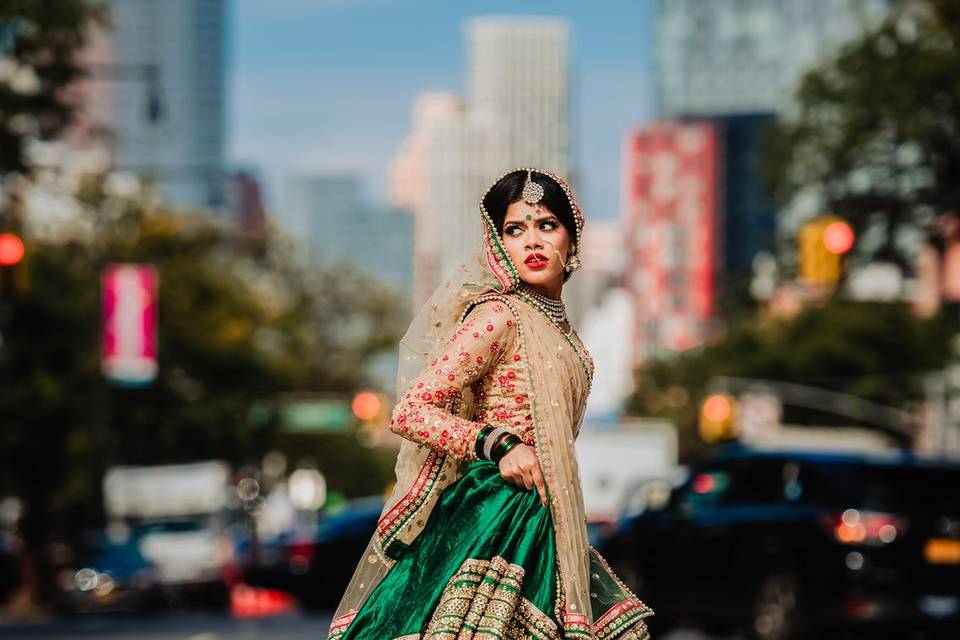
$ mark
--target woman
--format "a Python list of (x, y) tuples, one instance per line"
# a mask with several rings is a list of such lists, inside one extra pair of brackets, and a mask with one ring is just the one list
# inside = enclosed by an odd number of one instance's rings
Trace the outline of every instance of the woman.
[(578, 266), (583, 217), (566, 182), (544, 170), (523, 168), (500, 176), (481, 200), (483, 247), (467, 258), (455, 276), (440, 286), (414, 320), (402, 341), (397, 403), (389, 428), (404, 437), (396, 467), (397, 481), (372, 538), (331, 623), (329, 640), (406, 640), (436, 638), (638, 639), (648, 637), (643, 618), (653, 613), (626, 588), (587, 541), (586, 522), (574, 446), (592, 379), (593, 361), (567, 320), (560, 296), (563, 285)]

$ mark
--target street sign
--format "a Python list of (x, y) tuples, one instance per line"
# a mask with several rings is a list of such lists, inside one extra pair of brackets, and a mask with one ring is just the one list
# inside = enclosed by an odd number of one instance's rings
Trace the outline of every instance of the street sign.
[(157, 375), (157, 274), (154, 266), (137, 264), (115, 264), (107, 267), (102, 276), (102, 369), (105, 376), (116, 383), (132, 385), (150, 384)]
[(355, 420), (348, 400), (305, 400), (289, 402), (281, 410), (280, 414), (282, 427), (285, 432), (296, 433), (347, 432)]

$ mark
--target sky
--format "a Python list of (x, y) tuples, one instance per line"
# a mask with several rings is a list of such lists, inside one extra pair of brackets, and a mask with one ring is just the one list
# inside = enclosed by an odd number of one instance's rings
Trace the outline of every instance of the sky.
[(652, 0), (624, 0), (590, 3), (579, 0), (234, 0), (230, 5), (230, 40), (228, 44), (228, 160), (232, 166), (252, 169), (262, 178), (268, 208), (282, 207), (286, 178), (297, 173), (322, 172), (357, 173), (363, 178), (369, 201), (375, 205), (385, 201), (387, 166), (412, 126), (412, 108), (416, 96), (426, 91), (443, 91), (465, 96), (467, 83), (464, 23), (469, 17), (491, 15), (565, 16), (571, 23), (571, 95), (574, 165), (580, 174), (577, 198), (588, 217), (615, 218), (619, 210), (620, 143), (625, 132), (652, 119)]

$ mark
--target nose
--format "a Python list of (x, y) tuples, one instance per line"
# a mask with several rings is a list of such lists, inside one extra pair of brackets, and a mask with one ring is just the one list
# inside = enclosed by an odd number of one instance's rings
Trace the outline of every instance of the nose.
[(525, 231), (525, 248), (530, 249), (539, 248), (543, 249), (543, 244), (540, 237), (540, 232), (534, 224)]

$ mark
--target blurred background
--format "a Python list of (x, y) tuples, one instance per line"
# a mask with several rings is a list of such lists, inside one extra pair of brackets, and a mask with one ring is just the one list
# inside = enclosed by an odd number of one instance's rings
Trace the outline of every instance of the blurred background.
[(386, 428), (395, 395), (396, 346), (411, 317), (477, 234), (477, 202), (488, 184), (513, 166), (539, 166), (569, 177), (586, 215), (582, 270), (570, 281), (563, 298), (598, 367), (578, 447), (591, 541), (657, 614), (649, 624), (658, 638), (960, 637), (960, 3), (953, 0), (628, 0), (602, 3), (408, 0), (5, 0), (0, 6), (0, 637), (324, 638), (331, 614), (375, 525), (390, 485), (399, 439)]

